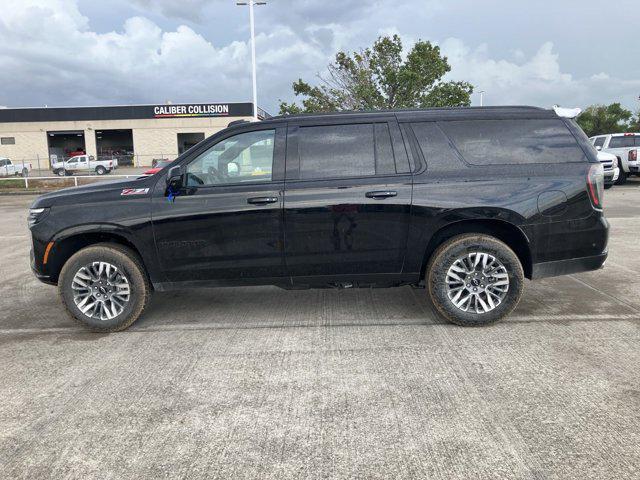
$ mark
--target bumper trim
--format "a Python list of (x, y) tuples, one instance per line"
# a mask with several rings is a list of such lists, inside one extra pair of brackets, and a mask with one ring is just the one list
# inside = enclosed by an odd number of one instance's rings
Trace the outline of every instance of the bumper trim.
[(602, 254), (586, 257), (577, 258), (533, 264), (532, 269), (532, 280), (535, 280), (550, 277), (595, 270), (602, 268), (608, 256), (608, 252), (603, 252)]

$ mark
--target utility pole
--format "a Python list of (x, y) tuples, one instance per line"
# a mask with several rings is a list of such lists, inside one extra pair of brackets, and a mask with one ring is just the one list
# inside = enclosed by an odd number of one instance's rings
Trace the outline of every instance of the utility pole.
[(266, 5), (266, 2), (262, 1), (249, 0), (246, 2), (236, 2), (236, 5), (241, 6), (249, 6), (250, 27), (251, 43), (252, 71), (253, 101), (253, 111), (254, 121), (258, 121), (257, 91), (256, 61), (255, 46), (254, 10), (253, 9), (254, 5)]

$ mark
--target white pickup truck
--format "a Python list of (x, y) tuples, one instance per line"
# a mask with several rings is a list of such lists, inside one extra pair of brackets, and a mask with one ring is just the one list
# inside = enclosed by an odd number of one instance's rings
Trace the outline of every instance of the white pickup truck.
[(640, 149), (640, 133), (618, 133), (616, 134), (600, 135), (589, 138), (591, 142), (597, 150), (612, 154), (616, 156), (620, 173), (616, 184), (625, 184), (629, 175), (640, 175), (640, 162), (638, 156), (638, 152)]
[(32, 164), (28, 162), (13, 163), (10, 159), (4, 157), (0, 157), (0, 177), (13, 176), (21, 176), (25, 177), (28, 176), (32, 169)]
[(71, 175), (80, 172), (88, 172), (103, 175), (112, 171), (116, 166), (114, 160), (95, 160), (94, 155), (78, 155), (63, 161), (53, 160), (51, 166), (53, 173), (59, 176)]

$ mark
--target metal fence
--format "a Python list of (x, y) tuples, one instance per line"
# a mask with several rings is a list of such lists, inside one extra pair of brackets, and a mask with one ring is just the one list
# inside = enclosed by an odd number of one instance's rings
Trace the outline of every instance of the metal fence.
[(139, 173), (132, 174), (88, 175), (59, 176), (21, 177), (4, 177), (0, 178), (0, 190), (4, 191), (17, 190), (26, 190), (30, 189), (37, 190), (56, 190), (56, 189), (89, 184), (114, 178), (135, 178), (146, 175)]
[[(122, 169), (128, 172), (141, 172), (153, 166), (160, 161), (169, 161), (173, 160), (178, 156), (174, 153), (168, 154), (160, 152), (156, 154), (117, 156), (98, 155), (96, 160), (100, 161), (105, 160), (117, 160), (118, 167), (112, 172), (117, 173)], [(53, 170), (51, 169), (49, 159), (37, 156), (16, 159), (9, 157), (13, 166), (0, 166), (0, 179), (9, 177), (11, 178), (15, 177), (14, 169), (20, 177), (24, 169), (28, 171), (27, 175), (30, 177), (45, 177), (53, 175)], [(69, 157), (59, 158), (60, 161), (66, 161)], [(92, 172), (88, 172), (84, 176), (91, 175)], [(7, 158), (0, 155), (0, 159)]]

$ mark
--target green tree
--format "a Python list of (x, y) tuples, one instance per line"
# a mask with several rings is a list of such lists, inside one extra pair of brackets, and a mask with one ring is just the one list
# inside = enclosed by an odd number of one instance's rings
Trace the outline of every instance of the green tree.
[(640, 132), (640, 110), (638, 110), (635, 115), (635, 117), (633, 117), (629, 123), (628, 130), (630, 132)]
[(470, 106), (470, 97), (474, 87), (468, 82), (442, 81), (443, 76), (451, 70), (446, 57), (442, 56), (439, 48), (426, 41), (418, 41), (404, 59), (401, 38), (395, 34), (393, 37), (380, 37), (371, 47), (352, 54), (340, 51), (335, 58), (335, 62), (329, 65), (327, 74), (323, 75), (318, 74), (319, 85), (313, 86), (301, 79), (293, 83), (294, 95), (303, 97), (301, 104), (280, 102), (280, 114), (288, 114), (350, 110), (368, 110), (402, 108), (458, 106)]
[(592, 105), (586, 108), (584, 112), (576, 119), (580, 126), (589, 137), (596, 135), (612, 133), (618, 133), (627, 131), (629, 127), (628, 123), (632, 117), (632, 112), (622, 107), (620, 103), (614, 103), (609, 105)]

